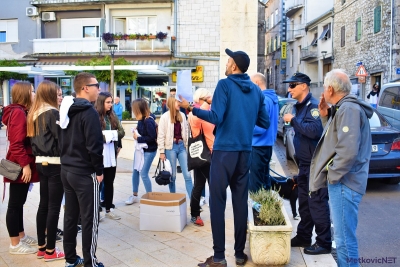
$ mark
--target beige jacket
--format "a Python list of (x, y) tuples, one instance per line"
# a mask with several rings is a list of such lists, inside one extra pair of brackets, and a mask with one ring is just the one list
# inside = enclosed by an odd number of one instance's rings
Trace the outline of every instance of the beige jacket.
[[(158, 149), (160, 153), (165, 153), (165, 149), (172, 149), (173, 145), (174, 128), (174, 124), (171, 121), (170, 116), (170, 112), (168, 111), (162, 115), (159, 122), (158, 129), (158, 135), (157, 139)], [(182, 116), (183, 120), (181, 123), (181, 132), (185, 148), (186, 146), (187, 148), (188, 136), (188, 127), (185, 115), (184, 113), (180, 112), (181, 116)]]

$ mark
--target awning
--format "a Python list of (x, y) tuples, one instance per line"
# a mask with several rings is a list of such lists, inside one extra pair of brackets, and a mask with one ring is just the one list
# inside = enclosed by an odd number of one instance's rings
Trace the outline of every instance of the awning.
[[(75, 66), (75, 61), (51, 62), (19, 62), (32, 66), (16, 67), (0, 67), (0, 71), (4, 71), (22, 73), (33, 75), (59, 76), (65, 75), (64, 71), (77, 71), (100, 70), (111, 70), (111, 66)], [(167, 75), (171, 74), (173, 70), (186, 69), (196, 69), (197, 60), (131, 60), (132, 65), (114, 65), (114, 70), (130, 70), (138, 72), (138, 75)]]

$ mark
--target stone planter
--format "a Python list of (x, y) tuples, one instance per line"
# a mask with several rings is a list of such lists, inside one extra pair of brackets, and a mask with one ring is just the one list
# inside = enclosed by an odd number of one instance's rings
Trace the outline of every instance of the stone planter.
[(291, 250), (291, 240), (292, 226), (283, 204), (281, 207), (282, 212), (285, 218), (286, 225), (278, 226), (254, 226), (253, 210), (251, 205), (251, 201), (249, 201), (248, 208), (248, 225), (249, 235), (250, 251), (252, 260), (255, 264), (274, 265), (285, 265), (289, 263)]

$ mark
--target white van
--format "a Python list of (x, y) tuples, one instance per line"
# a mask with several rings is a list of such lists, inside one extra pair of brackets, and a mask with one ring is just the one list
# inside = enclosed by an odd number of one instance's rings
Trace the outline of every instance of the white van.
[(386, 119), (392, 126), (400, 130), (400, 82), (396, 82), (394, 83), (390, 83), (383, 85), (380, 91), (379, 101), (377, 109)]

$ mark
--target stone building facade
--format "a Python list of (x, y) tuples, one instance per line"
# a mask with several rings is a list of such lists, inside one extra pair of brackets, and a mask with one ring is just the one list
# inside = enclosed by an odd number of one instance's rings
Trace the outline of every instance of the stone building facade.
[[(339, 0), (335, 0), (334, 5), (334, 19), (333, 34), (334, 38), (333, 47), (333, 55), (334, 59), (333, 68), (340, 68), (345, 70), (351, 77), (352, 83), (358, 86), (357, 93), (360, 98), (364, 99), (371, 89), (374, 83), (383, 84), (388, 82), (395, 77), (395, 69), (399, 62), (398, 49), (392, 49), (400, 46), (394, 44), (394, 40), (398, 39), (395, 34), (398, 30), (396, 26), (399, 20), (399, 1), (378, 0), (374, 1), (366, 0), (347, 1)], [(359, 83), (358, 79), (355, 75), (358, 67), (362, 62), (368, 74), (365, 83)]]

